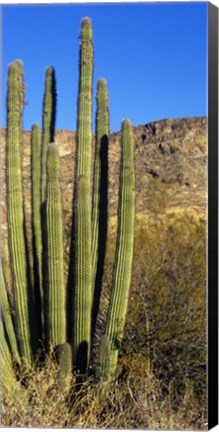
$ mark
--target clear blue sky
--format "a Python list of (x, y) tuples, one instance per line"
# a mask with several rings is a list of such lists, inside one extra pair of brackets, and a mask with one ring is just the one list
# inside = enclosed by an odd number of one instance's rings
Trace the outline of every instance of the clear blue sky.
[(22, 59), (24, 66), (25, 83), (28, 85), (25, 97), (29, 103), (25, 106), (23, 128), (29, 130), (34, 122), (41, 123), (45, 68), (51, 64), (55, 69), (57, 81), (57, 128), (75, 130), (78, 84), (79, 37), (81, 19), (85, 16), (90, 17), (93, 25), (95, 57), (94, 72), (94, 99), (93, 116), (95, 116), (95, 99), (97, 78), (103, 77), (107, 80), (110, 102), (110, 115), (111, 131), (119, 130), (123, 118), (129, 118), (135, 126), (164, 118), (190, 117), (207, 115), (206, 107), (207, 77), (207, 3), (193, 3), (165, 3), (101, 4), (23, 5), (14, 5), (2, 6), (3, 40), (2, 78), (3, 93), (2, 124), (6, 127), (6, 111), (5, 106), (8, 64), (17, 59)]

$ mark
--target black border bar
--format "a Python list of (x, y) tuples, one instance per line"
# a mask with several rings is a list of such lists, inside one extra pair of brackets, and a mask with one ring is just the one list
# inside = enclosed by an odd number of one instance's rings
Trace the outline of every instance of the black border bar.
[(208, 252), (208, 427), (209, 429), (218, 424), (218, 8), (212, 4), (208, 2), (208, 159)]

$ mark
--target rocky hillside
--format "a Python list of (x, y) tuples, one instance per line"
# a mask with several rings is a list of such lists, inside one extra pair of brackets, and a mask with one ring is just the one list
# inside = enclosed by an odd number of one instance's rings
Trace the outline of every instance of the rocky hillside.
[[(204, 116), (198, 118), (168, 119), (134, 127), (136, 178), (136, 213), (143, 212), (147, 214), (161, 213), (165, 208), (182, 207), (191, 207), (204, 215), (206, 207), (206, 184), (207, 132), (207, 120)], [(64, 223), (68, 224), (71, 216), (73, 185), (75, 145), (75, 132), (64, 130), (56, 130), (55, 140), (59, 149), (60, 161), (60, 177), (62, 192)], [(110, 137), (108, 149), (108, 202), (110, 215), (116, 214), (117, 209), (119, 177), (120, 143), (121, 132), (113, 132)], [(23, 170), (23, 185), (27, 223), (30, 228), (31, 214), (30, 161), (31, 154), (30, 137), (30, 131), (24, 131), (23, 136), (22, 158)], [(5, 146), (6, 130), (2, 128), (2, 195), (1, 199), (3, 230), (6, 235), (6, 201), (5, 178)]]

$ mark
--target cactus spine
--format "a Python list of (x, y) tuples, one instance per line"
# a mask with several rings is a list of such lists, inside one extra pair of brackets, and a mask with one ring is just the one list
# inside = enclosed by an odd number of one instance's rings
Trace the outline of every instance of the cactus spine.
[(134, 175), (134, 150), (133, 133), (131, 124), (128, 120), (124, 120), (122, 124), (122, 156), (121, 167), (120, 190), (120, 196), (118, 218), (118, 228), (117, 237), (116, 254), (113, 275), (113, 282), (106, 328), (106, 334), (110, 341), (110, 358), (109, 371), (111, 378), (115, 373), (117, 363), (119, 347), (120, 347), (123, 334), (128, 302), (129, 289), (130, 285), (133, 250), (134, 226), (134, 202), (135, 198), (134, 187), (135, 182)]
[(92, 136), (92, 84), (93, 62), (93, 47), (91, 21), (87, 18), (83, 18), (81, 26), (80, 70), (79, 96), (78, 101), (77, 151), (75, 185), (75, 253), (76, 259), (75, 282), (74, 321), (74, 362), (81, 372), (86, 373), (89, 358), (90, 344), (91, 320), (91, 301), (92, 279), (91, 234), (91, 170)]
[(66, 299), (64, 281), (63, 256), (63, 242), (62, 219), (61, 196), (59, 181), (59, 163), (56, 145), (53, 143), (48, 146), (47, 165), (47, 186), (46, 205), (47, 235), (48, 273), (48, 311), (46, 311), (48, 326), (47, 333), (49, 337), (50, 346), (54, 347), (65, 342), (66, 338), (66, 316), (65, 307)]
[(92, 254), (93, 276), (93, 285), (95, 284), (95, 280), (96, 276), (98, 259), (99, 233), (100, 198), (100, 194), (101, 168), (101, 153), (103, 146), (108, 146), (109, 132), (109, 119), (108, 96), (106, 82), (104, 79), (99, 79), (97, 86), (97, 93), (96, 100), (97, 104), (96, 125), (96, 141), (95, 156), (94, 171), (93, 194), (92, 221)]
[(20, 147), (22, 129), (21, 131), (23, 104), (23, 79), (22, 64), (19, 60), (9, 66), (8, 81), (7, 110), (7, 163), (7, 196), (9, 247), (11, 264), (13, 277), (15, 306), (16, 312), (16, 327), (18, 339), (18, 343), (21, 356), (30, 361), (31, 357), (30, 334), (29, 326), (28, 305), (27, 266), (25, 252), (24, 223), (21, 171), (21, 151)]
[(46, 196), (46, 168), (47, 150), (48, 144), (53, 142), (54, 140), (55, 117), (56, 113), (56, 91), (55, 72), (53, 67), (48, 67), (46, 70), (45, 84), (45, 88), (43, 104), (43, 123), (42, 138), (41, 161), (41, 202), (44, 203)]
[(43, 327), (44, 321), (43, 307), (44, 303), (43, 291), (42, 268), (42, 242), (41, 219), (41, 190), (40, 186), (41, 172), (41, 136), (39, 126), (35, 123), (32, 128), (31, 139), (31, 152), (32, 160), (31, 158), (32, 178), (32, 224), (34, 244), (35, 266), (35, 285), (39, 285), (35, 287), (36, 291), (39, 290), (40, 302), (39, 306), (41, 311), (41, 324)]

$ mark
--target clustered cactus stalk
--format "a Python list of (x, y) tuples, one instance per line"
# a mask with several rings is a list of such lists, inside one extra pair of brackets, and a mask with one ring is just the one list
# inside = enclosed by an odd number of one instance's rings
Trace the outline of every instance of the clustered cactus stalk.
[(103, 164), (104, 159), (103, 156), (108, 151), (109, 131), (109, 117), (108, 98), (107, 85), (105, 79), (102, 78), (98, 80), (97, 86), (96, 105), (97, 103), (96, 122), (96, 141), (95, 154), (94, 169), (93, 192), (92, 215), (92, 254), (93, 276), (93, 289), (95, 289), (95, 284), (97, 275), (98, 261), (98, 249), (101, 238), (100, 214), (101, 210), (103, 211), (105, 206), (100, 200), (100, 195), (103, 200), (102, 194), (100, 193), (101, 183), (101, 179), (103, 182), (103, 171), (108, 169)]
[(122, 122), (122, 149), (120, 189), (119, 211), (116, 253), (113, 275), (113, 281), (109, 307), (109, 311), (106, 328), (106, 334), (110, 342), (110, 350), (109, 369), (112, 374), (115, 373), (118, 357), (118, 352), (121, 345), (126, 315), (127, 311), (132, 262), (133, 252), (134, 224), (134, 208), (135, 196), (134, 189), (135, 185), (134, 170), (134, 144), (132, 127), (129, 119)]
[(44, 329), (44, 307), (43, 309), (44, 301), (43, 285), (42, 262), (42, 239), (41, 216), (41, 136), (40, 129), (38, 124), (34, 124), (32, 128), (31, 135), (31, 166), (32, 170), (31, 174), (32, 198), (32, 221), (33, 243), (34, 275), (35, 273), (34, 288), (37, 295), (37, 300), (39, 312), (38, 325)]
[[(107, 155), (109, 140), (109, 115), (107, 85), (104, 79), (98, 80), (97, 89), (96, 140), (92, 136), (92, 91), (93, 69), (93, 38), (90, 18), (83, 18), (81, 26), (81, 37), (79, 79), (78, 114), (73, 209), (73, 225), (71, 246), (74, 250), (74, 262), (70, 263), (74, 268), (71, 284), (72, 296), (72, 317), (66, 307), (67, 297), (64, 277), (63, 236), (61, 194), (59, 180), (59, 164), (58, 149), (54, 141), (56, 102), (55, 70), (51, 67), (46, 70), (42, 134), (38, 125), (34, 124), (31, 132), (32, 170), (32, 222), (34, 245), (34, 290), (28, 277), (28, 255), (26, 245), (22, 190), (21, 163), (22, 119), (24, 92), (22, 63), (18, 60), (9, 66), (7, 103), (8, 107), (7, 140), (7, 184), (8, 234), (15, 314), (15, 327), (11, 315), (8, 294), (4, 281), (2, 266), (0, 271), (2, 290), (0, 299), (2, 312), (1, 329), (2, 381), (4, 388), (16, 381), (16, 371), (13, 367), (14, 361), (18, 365), (23, 361), (30, 364), (34, 357), (35, 351), (34, 345), (40, 347), (40, 342), (48, 350), (56, 351), (59, 366), (58, 381), (62, 383), (75, 368), (86, 378), (89, 369), (93, 320), (97, 314), (94, 310), (99, 301), (104, 254), (101, 242), (106, 242), (107, 220), (104, 231), (102, 218), (107, 218), (107, 185), (101, 183), (107, 180)], [(100, 379), (105, 378), (110, 382), (115, 378), (119, 348), (122, 340), (127, 310), (132, 265), (134, 218), (134, 144), (131, 123), (126, 119), (122, 124), (121, 161), (117, 243), (110, 301), (106, 327), (103, 332), (100, 344)], [(69, 336), (67, 330), (68, 321), (74, 323)], [(92, 168), (92, 155), (94, 151), (94, 165)], [(38, 335), (34, 330), (37, 322)]]
[(52, 348), (53, 348), (66, 342), (66, 315), (65, 310), (66, 298), (64, 282), (63, 240), (62, 219), (61, 194), (59, 180), (59, 164), (57, 146), (53, 143), (48, 145), (47, 158), (47, 172), (46, 217), (47, 250), (48, 260), (48, 273), (47, 294), (45, 302), (45, 308), (46, 322), (48, 326), (46, 330), (46, 334)]
[(41, 202), (44, 203), (46, 195), (46, 165), (47, 153), (48, 145), (54, 141), (55, 124), (56, 108), (56, 91), (55, 72), (52, 67), (48, 67), (46, 70), (45, 84), (45, 88), (43, 104), (43, 119), (42, 136), (41, 159)]
[(9, 247), (10, 259), (12, 272), (14, 293), (15, 306), (16, 312), (15, 316), (16, 322), (16, 331), (20, 355), (30, 362), (32, 355), (29, 320), (30, 320), (30, 312), (28, 308), (28, 292), (27, 269), (27, 264), (25, 248), (24, 220), (21, 169), (21, 147), (22, 115), (24, 103), (24, 89), (22, 64), (19, 60), (9, 66), (8, 77), (7, 116), (7, 151), (6, 155), (7, 159), (6, 165), (7, 181), (6, 179), (7, 191), (7, 204)]
[[(75, 322), (73, 335), (74, 359), (76, 366), (84, 372), (86, 372), (89, 359), (91, 328), (92, 283), (91, 239), (91, 168), (92, 146), (92, 87), (93, 65), (93, 41), (91, 24), (89, 18), (84, 18), (81, 27), (81, 37), (79, 79), (78, 114), (77, 135), (76, 163), (75, 176), (75, 203), (74, 207), (75, 223), (75, 260), (76, 260), (75, 273), (74, 318)], [(80, 361), (83, 356), (83, 362)]]

